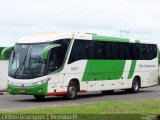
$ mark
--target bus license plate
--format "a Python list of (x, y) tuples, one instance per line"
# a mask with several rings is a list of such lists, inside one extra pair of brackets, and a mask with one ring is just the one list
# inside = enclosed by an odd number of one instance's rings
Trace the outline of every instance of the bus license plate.
[(19, 90), (20, 93), (26, 93), (26, 90)]

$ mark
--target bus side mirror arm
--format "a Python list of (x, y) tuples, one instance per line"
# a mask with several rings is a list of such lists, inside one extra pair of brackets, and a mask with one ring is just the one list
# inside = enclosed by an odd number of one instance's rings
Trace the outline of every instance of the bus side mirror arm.
[(14, 48), (14, 46), (12, 46), (10, 47), (4, 48), (1, 52), (1, 60), (6, 60), (6, 56), (5, 56), (8, 51), (12, 51)]

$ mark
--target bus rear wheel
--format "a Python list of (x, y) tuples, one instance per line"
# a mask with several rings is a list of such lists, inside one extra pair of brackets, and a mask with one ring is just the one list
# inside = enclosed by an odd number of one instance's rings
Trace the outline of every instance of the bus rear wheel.
[(136, 93), (139, 92), (140, 84), (139, 80), (136, 78), (133, 80), (131, 91), (132, 93)]
[(77, 96), (78, 89), (76, 84), (74, 83), (76, 82), (70, 82), (68, 86), (67, 93), (65, 96), (66, 99), (71, 100), (76, 98)]
[(42, 100), (46, 97), (43, 95), (34, 95), (34, 98), (37, 100)]
[(132, 83), (132, 88), (131, 89), (127, 89), (124, 91), (134, 93), (138, 93), (140, 88), (140, 80), (138, 78), (134, 78), (133, 82)]

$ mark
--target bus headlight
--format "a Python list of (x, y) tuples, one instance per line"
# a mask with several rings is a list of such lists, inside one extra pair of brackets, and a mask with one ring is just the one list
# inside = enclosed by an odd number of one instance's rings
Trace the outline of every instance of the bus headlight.
[(9, 85), (13, 84), (13, 82), (9, 81), (8, 82)]
[(35, 83), (35, 85), (39, 85), (47, 82), (51, 79), (50, 78), (46, 78), (48, 79), (45, 79), (41, 81)]
[(40, 82), (36, 82), (35, 85), (39, 85), (42, 84), (42, 81), (38, 81)]

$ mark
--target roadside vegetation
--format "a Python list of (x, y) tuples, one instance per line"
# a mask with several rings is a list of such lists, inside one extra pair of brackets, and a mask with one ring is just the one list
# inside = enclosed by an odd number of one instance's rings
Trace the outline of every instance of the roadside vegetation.
[(152, 99), (148, 100), (127, 100), (129, 101), (124, 100), (101, 102), (90, 104), (79, 105), (71, 106), (66, 106), (50, 107), (40, 108), (42, 109), (36, 108), (32, 109), (20, 110), (8, 111), (11, 113), (29, 113), (42, 114), (46, 113), (63, 114), (159, 114), (160, 112), (160, 99)]
[(160, 66), (160, 49), (158, 53), (159, 56), (157, 57), (159, 58), (158, 61)]
[[(159, 53), (158, 56), (159, 54), (158, 58), (159, 68), (160, 66), (160, 51), (159, 49)], [(158, 81), (158, 85), (160, 85), (160, 76), (159, 74)]]
[[(142, 115), (149, 114), (156, 115), (160, 114), (160, 99), (151, 99), (147, 100), (122, 100), (116, 101), (118, 100), (113, 101), (101, 102), (89, 104), (80, 105), (68, 106), (49, 107), (41, 108), (26, 109), (22, 110), (18, 110), (2, 112), (0, 113), (11, 114), (77, 114), (79, 115), (80, 113), (80, 117), (87, 120), (90, 118), (92, 118), (92, 120), (95, 120), (99, 118), (103, 118), (101, 120), (105, 119), (106, 120), (106, 118), (112, 120), (116, 119), (121, 120), (137, 120), (142, 119)], [(93, 115), (88, 115), (88, 114), (92, 114)]]

